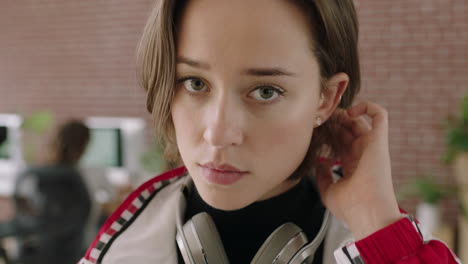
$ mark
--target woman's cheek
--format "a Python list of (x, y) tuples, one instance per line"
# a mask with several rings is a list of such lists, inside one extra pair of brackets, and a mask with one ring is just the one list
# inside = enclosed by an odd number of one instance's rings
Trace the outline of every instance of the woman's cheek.
[(284, 156), (294, 155), (296, 154), (301, 155), (307, 151), (309, 145), (303, 142), (310, 142), (312, 131), (308, 131), (306, 126), (301, 123), (289, 122), (283, 122), (283, 123), (272, 125), (265, 125), (254, 129), (255, 133), (254, 139), (257, 144), (261, 144), (262, 151), (265, 155)]

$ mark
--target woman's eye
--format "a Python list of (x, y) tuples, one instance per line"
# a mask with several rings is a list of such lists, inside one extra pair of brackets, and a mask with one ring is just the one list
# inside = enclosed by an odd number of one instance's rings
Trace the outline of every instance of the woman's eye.
[(266, 102), (275, 100), (278, 97), (284, 93), (285, 92), (277, 88), (270, 86), (262, 86), (252, 91), (252, 96), (257, 100)]
[(186, 89), (190, 92), (199, 92), (205, 89), (206, 85), (202, 80), (194, 78), (187, 78), (183, 79), (179, 82), (182, 82), (185, 89)]

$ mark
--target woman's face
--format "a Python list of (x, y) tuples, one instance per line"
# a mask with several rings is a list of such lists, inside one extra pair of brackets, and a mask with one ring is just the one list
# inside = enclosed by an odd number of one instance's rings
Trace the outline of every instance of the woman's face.
[[(311, 50), (310, 29), (306, 19), (297, 7), (285, 1), (253, 0), (198, 0), (189, 2), (180, 20), (177, 36), (177, 80), (176, 93), (171, 110), (178, 146), (182, 159), (203, 199), (213, 207), (225, 210), (240, 209), (254, 202), (272, 197), (286, 191), (297, 183), (286, 180), (303, 161), (312, 137), (315, 121), (321, 110), (319, 66)], [(235, 167), (243, 173), (232, 173), (233, 169), (219, 166), (227, 164)], [(209, 169), (210, 164), (219, 170)]]

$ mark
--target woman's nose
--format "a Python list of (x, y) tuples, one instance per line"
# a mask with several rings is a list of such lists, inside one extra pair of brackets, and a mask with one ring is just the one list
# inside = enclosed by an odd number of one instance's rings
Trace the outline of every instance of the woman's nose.
[(234, 146), (242, 144), (244, 136), (242, 128), (242, 113), (240, 106), (236, 106), (234, 100), (221, 99), (214, 103), (206, 109), (206, 124), (203, 136), (205, 141), (210, 145), (217, 148), (224, 148), (230, 146)]

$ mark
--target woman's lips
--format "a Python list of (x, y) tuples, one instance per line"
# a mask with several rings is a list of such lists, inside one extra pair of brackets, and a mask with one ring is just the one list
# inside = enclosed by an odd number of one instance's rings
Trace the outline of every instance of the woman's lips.
[(233, 184), (238, 181), (244, 176), (248, 173), (246, 172), (242, 172), (222, 171), (205, 167), (201, 165), (200, 166), (203, 177), (210, 183), (212, 183), (222, 185), (229, 185)]

